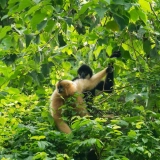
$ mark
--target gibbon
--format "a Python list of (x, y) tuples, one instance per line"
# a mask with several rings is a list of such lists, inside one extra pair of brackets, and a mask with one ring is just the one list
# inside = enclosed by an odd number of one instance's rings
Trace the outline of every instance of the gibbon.
[(92, 90), (101, 80), (104, 76), (110, 72), (111, 72), (111, 70), (108, 66), (108, 68), (101, 71), (92, 76), (90, 79), (77, 79), (74, 81), (67, 80), (63, 80), (59, 81), (56, 85), (56, 88), (53, 93), (51, 97), (51, 112), (56, 125), (60, 131), (61, 131), (68, 134), (71, 133), (71, 130), (67, 123), (62, 119), (62, 111), (60, 107), (63, 105), (68, 98), (78, 93), (77, 97), (76, 98), (76, 102), (73, 102), (73, 106), (78, 114), (81, 116), (84, 116), (89, 115), (88, 111), (87, 111), (85, 103), (83, 100), (82, 93), (87, 90)]
[[(106, 92), (110, 93), (112, 92), (113, 82), (112, 80), (111, 82), (111, 80), (113, 76), (113, 68), (114, 67), (110, 66), (111, 70), (111, 72), (107, 74), (107, 75), (104, 81), (100, 81), (93, 89), (89, 90), (86, 90), (83, 92), (85, 103), (86, 101), (87, 109), (92, 110), (93, 98), (96, 94), (96, 90), (102, 91), (104, 90)], [(88, 80), (92, 77), (93, 73), (91, 68), (87, 65), (83, 64), (78, 70), (78, 77), (77, 77), (72, 80), (73, 82), (77, 80), (78, 79), (88, 79)]]
[[(92, 108), (93, 98), (95, 96), (95, 92), (96, 90), (103, 91), (107, 93), (111, 93), (113, 92), (114, 80), (114, 76), (113, 69), (114, 71), (113, 64), (109, 64), (109, 66), (112, 70), (112, 72), (108, 73), (104, 81), (100, 81), (96, 87), (94, 89), (86, 91), (82, 94), (84, 94), (84, 98), (86, 102), (88, 108), (90, 109)], [(92, 69), (87, 65), (83, 64), (78, 70), (77, 72), (78, 76), (79, 77), (75, 77), (72, 81), (75, 81), (77, 79), (90, 79), (92, 77), (93, 73)], [(115, 57), (117, 58), (121, 56), (121, 52), (119, 51), (115, 51), (115, 53), (114, 51), (110, 57), (111, 58), (115, 58)]]

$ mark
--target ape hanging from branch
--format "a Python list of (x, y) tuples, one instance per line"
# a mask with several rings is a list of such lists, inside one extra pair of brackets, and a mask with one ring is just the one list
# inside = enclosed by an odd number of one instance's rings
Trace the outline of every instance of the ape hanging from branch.
[(73, 106), (78, 114), (81, 116), (84, 116), (89, 115), (88, 111), (87, 111), (85, 102), (83, 100), (82, 94), (84, 91), (91, 90), (96, 86), (107, 73), (111, 72), (111, 68), (107, 68), (99, 72), (94, 75), (89, 79), (77, 79), (74, 81), (67, 80), (63, 80), (59, 81), (56, 85), (56, 88), (51, 97), (51, 103), (52, 115), (56, 125), (57, 125), (58, 129), (63, 132), (69, 134), (67, 133), (71, 133), (71, 130), (67, 123), (62, 119), (62, 111), (60, 107), (63, 105), (68, 98), (78, 93), (78, 95), (76, 98), (76, 102), (73, 102)]
[[(109, 63), (109, 68), (112, 69), (112, 72), (108, 73), (106, 76), (105, 80), (103, 81), (101, 80), (92, 90), (88, 90), (83, 93), (84, 94), (84, 98), (86, 102), (88, 108), (91, 109), (92, 109), (93, 97), (95, 96), (95, 92), (96, 90), (103, 91), (107, 93), (111, 93), (113, 92), (114, 80), (114, 74), (113, 72), (114, 68), (112, 62), (110, 65)], [(84, 64), (78, 69), (77, 74), (78, 72), (78, 77), (76, 77), (71, 81), (74, 81), (78, 79), (90, 79), (92, 77), (93, 73), (92, 69), (88, 66), (88, 65)], [(110, 57), (111, 58), (119, 58), (121, 56), (121, 52), (119, 51), (115, 51), (115, 53), (114, 51)]]

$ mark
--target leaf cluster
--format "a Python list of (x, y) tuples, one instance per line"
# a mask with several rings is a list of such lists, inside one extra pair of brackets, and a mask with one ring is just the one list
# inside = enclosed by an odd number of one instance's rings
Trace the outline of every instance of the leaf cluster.
[[(5, 160), (48, 160), (52, 159), (61, 160), (68, 160), (73, 159), (77, 160), (88, 159), (96, 155), (98, 159), (113, 160), (147, 160), (151, 159), (158, 160), (160, 156), (160, 149), (159, 145), (160, 137), (160, 76), (159, 72), (160, 68), (159, 64), (160, 58), (160, 10), (160, 2), (156, 0), (92, 0), (88, 1), (76, 0), (54, 0), (1, 0), (0, 3), (0, 159)], [(50, 114), (49, 103), (50, 96), (55, 87), (55, 83), (61, 79), (72, 79), (77, 76), (77, 70), (82, 63), (88, 64), (92, 68), (95, 73), (104, 68), (110, 63), (114, 63), (114, 92), (110, 94), (103, 92), (97, 92), (91, 112), (92, 117), (80, 117), (73, 114), (70, 119), (65, 117), (74, 132), (69, 135), (64, 134), (58, 131)], [(109, 58), (114, 51), (120, 51), (122, 55), (120, 58)], [(64, 111), (71, 113), (69, 105), (62, 106)]]

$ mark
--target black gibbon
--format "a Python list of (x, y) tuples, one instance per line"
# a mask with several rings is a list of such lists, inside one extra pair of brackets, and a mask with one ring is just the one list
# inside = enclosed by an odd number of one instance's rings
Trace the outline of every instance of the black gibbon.
[[(107, 75), (104, 81), (100, 81), (92, 90), (86, 90), (83, 92), (85, 103), (86, 101), (87, 107), (90, 110), (92, 110), (93, 97), (95, 97), (95, 91), (97, 90), (102, 91), (104, 90), (105, 92), (112, 93), (109, 91), (112, 91), (113, 81), (111, 81), (113, 77), (113, 69), (112, 71), (113, 67), (111, 66), (110, 65), (111, 71), (111, 72), (107, 74)], [(78, 77), (77, 77), (72, 80), (73, 82), (77, 80), (78, 79), (88, 79), (88, 80), (92, 77), (93, 73), (91, 68), (87, 65), (83, 64), (78, 70)]]
[(59, 81), (56, 85), (56, 88), (52, 94), (51, 99), (51, 113), (55, 122), (55, 123), (59, 130), (63, 132), (68, 134), (71, 133), (71, 130), (67, 123), (62, 119), (62, 112), (61, 107), (65, 102), (68, 98), (78, 93), (77, 97), (76, 98), (76, 102), (73, 102), (73, 106), (78, 114), (81, 116), (89, 115), (88, 111), (87, 111), (85, 103), (83, 100), (82, 93), (87, 90), (92, 90), (101, 80), (104, 76), (109, 73), (111, 69), (108, 66), (108, 68), (101, 71), (92, 76), (90, 79), (77, 79), (74, 81), (67, 80), (63, 80)]
[[(82, 94), (84, 94), (84, 98), (87, 104), (87, 108), (88, 106), (91, 110), (91, 106), (93, 102), (93, 98), (95, 95), (95, 93), (96, 89), (100, 91), (104, 91), (108, 93), (112, 93), (113, 91), (114, 81), (113, 64), (109, 64), (109, 66), (112, 70), (112, 72), (108, 73), (104, 81), (100, 81), (97, 86), (93, 89), (89, 91), (86, 91)], [(75, 81), (77, 79), (90, 79), (92, 77), (93, 73), (92, 69), (87, 65), (84, 64), (78, 69), (77, 74), (78, 72), (78, 77), (76, 77), (71, 81)], [(117, 58), (121, 56), (121, 55), (120, 51), (116, 51), (114, 52), (113, 52), (111, 56), (109, 57), (111, 58), (117, 57), (115, 58)]]

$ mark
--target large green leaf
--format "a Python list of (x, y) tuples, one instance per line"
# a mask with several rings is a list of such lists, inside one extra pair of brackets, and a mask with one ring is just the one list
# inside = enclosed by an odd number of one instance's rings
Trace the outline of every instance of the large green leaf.
[(26, 42), (26, 46), (27, 48), (30, 44), (33, 38), (33, 35), (31, 34), (27, 34), (28, 35), (25, 35)]
[(7, 32), (11, 30), (11, 27), (9, 26), (5, 26), (4, 28), (0, 28), (0, 39), (4, 38), (6, 36)]
[(129, 22), (129, 18), (126, 16), (118, 15), (117, 14), (113, 15), (113, 16), (118, 25), (120, 29), (121, 30), (123, 30), (126, 26), (127, 28), (127, 26)]
[(32, 25), (33, 29), (36, 29), (36, 26), (42, 22), (46, 16), (46, 14), (42, 13), (39, 11), (37, 11), (33, 16), (31, 20), (31, 27)]

